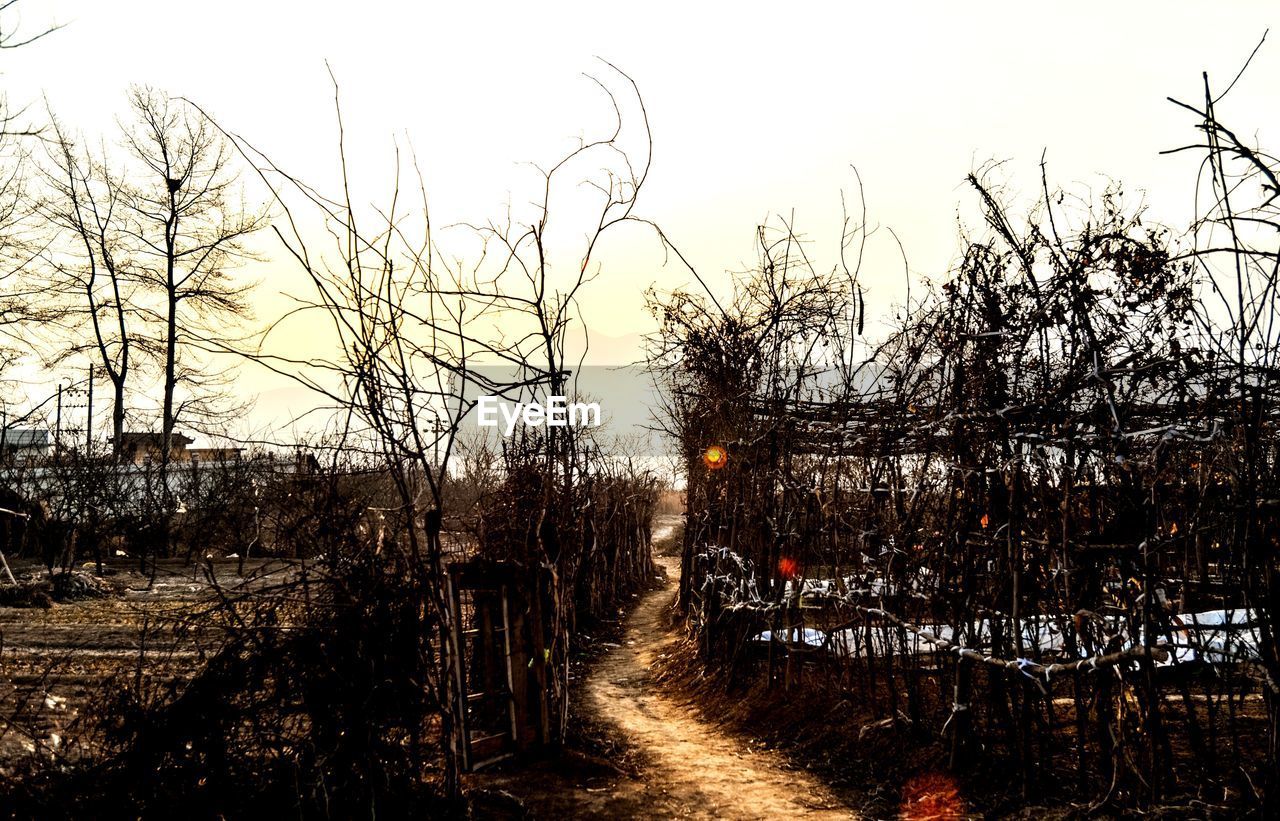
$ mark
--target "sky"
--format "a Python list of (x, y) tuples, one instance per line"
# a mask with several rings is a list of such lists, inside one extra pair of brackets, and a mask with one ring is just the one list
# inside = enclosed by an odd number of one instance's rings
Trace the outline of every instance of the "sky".
[[(653, 166), (636, 211), (658, 222), (714, 289), (727, 288), (725, 272), (751, 267), (756, 226), (780, 215), (795, 220), (819, 266), (835, 264), (843, 194), (856, 197), (852, 167), (861, 175), (871, 223), (883, 227), (872, 239), (864, 272), (871, 328), (890, 315), (905, 293), (904, 261), (886, 226), (902, 241), (908, 274), (916, 279), (942, 276), (959, 256), (959, 225), (978, 222), (964, 176), (987, 161), (999, 160), (1011, 191), (1037, 192), (1042, 153), (1055, 183), (1099, 187), (1111, 176), (1148, 201), (1150, 218), (1180, 226), (1191, 215), (1197, 158), (1158, 152), (1195, 140), (1193, 117), (1165, 100), (1202, 98), (1202, 70), (1222, 86), (1232, 78), (1277, 15), (1275, 3), (1208, 4), (1175, 2), (812, 4), (698, 3), (340, 3), (225, 0), (215, 5), (137, 0), (22, 0), (23, 24), (63, 23), (66, 27), (31, 47), (0, 53), (0, 83), (14, 103), (45, 100), (67, 126), (91, 138), (112, 133), (130, 83), (143, 83), (189, 98), (303, 179), (329, 184), (335, 179), (335, 118), (327, 63), (340, 83), (353, 177), (372, 200), (385, 194), (394, 141), (413, 146), (426, 178), (436, 223), (485, 222), (536, 191), (530, 163), (549, 164), (577, 142), (609, 130), (613, 109), (585, 73), (608, 79), (601, 57), (627, 72), (639, 86), (653, 131)], [(638, 356), (637, 337), (653, 328), (644, 306), (644, 291), (688, 286), (688, 271), (669, 261), (651, 233), (632, 226), (610, 237), (600, 251), (601, 273), (581, 305), (603, 359), (625, 361)], [(1218, 113), (1264, 145), (1280, 138), (1280, 33), (1275, 33)], [(252, 268), (259, 316), (270, 316), (308, 286), (278, 248), (266, 246), (266, 259)], [(264, 373), (245, 372), (242, 390), (263, 395), (259, 419), (270, 419), (306, 400)], [(308, 328), (295, 326), (278, 344), (306, 348)]]

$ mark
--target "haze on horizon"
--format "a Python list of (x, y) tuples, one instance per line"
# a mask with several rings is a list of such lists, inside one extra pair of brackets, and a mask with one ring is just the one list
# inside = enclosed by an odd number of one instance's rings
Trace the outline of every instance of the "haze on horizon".
[[(841, 196), (857, 197), (852, 167), (862, 176), (871, 224), (894, 229), (912, 278), (938, 277), (955, 262), (961, 224), (979, 225), (963, 176), (989, 160), (1008, 160), (1001, 170), (1013, 190), (1036, 194), (1042, 153), (1054, 183), (1100, 187), (1112, 176), (1149, 204), (1149, 218), (1179, 228), (1191, 219), (1197, 156), (1161, 156), (1158, 152), (1192, 141), (1194, 121), (1165, 98), (1200, 99), (1202, 69), (1223, 85), (1233, 77), (1270, 23), (1275, 7), (1257, 1), (1232, 6), (1233, 26), (1209, 25), (1222, 11), (1194, 3), (1075, 4), (1069, 11), (1007, 3), (984, 4), (981, 12), (943, 3), (869, 9), (656, 3), (615, 15), (585, 3), (429, 7), (385, 2), (361, 4), (224, 2), (215, 8), (140, 0), (111, 3), (54, 0), (22, 7), (25, 25), (64, 24), (65, 28), (35, 46), (6, 53), (0, 66), (11, 102), (37, 114), (44, 104), (85, 139), (111, 138), (130, 83), (145, 83), (192, 100), (300, 177), (324, 187), (334, 182), (336, 130), (327, 61), (341, 85), (350, 164), (370, 195), (386, 192), (394, 142), (412, 146), (425, 173), (435, 223), (484, 222), (528, 198), (532, 163), (548, 163), (611, 123), (609, 100), (582, 74), (603, 72), (603, 57), (634, 78), (643, 96), (654, 138), (653, 166), (637, 212), (659, 224), (715, 289), (755, 261), (755, 226), (779, 214), (795, 221), (820, 268), (834, 264), (840, 236)], [(688, 271), (668, 259), (652, 234), (635, 226), (611, 236), (600, 254), (601, 274), (582, 299), (597, 365), (638, 360), (640, 335), (653, 328), (644, 308), (644, 291), (689, 286)], [(905, 296), (904, 264), (897, 242), (883, 229), (871, 239), (862, 282), (870, 287), (868, 330), (874, 334)], [(1280, 44), (1268, 41), (1221, 110), (1244, 111), (1259, 143), (1280, 131), (1280, 117), (1265, 89), (1280, 67)], [(306, 293), (310, 285), (264, 236), (264, 260), (243, 271), (246, 280), (258, 280), (258, 318), (272, 317), (290, 304), (280, 293)], [(250, 427), (260, 428), (309, 402), (301, 390), (257, 368), (245, 367), (240, 389), (263, 397)], [(274, 344), (304, 349), (312, 337), (295, 323)]]

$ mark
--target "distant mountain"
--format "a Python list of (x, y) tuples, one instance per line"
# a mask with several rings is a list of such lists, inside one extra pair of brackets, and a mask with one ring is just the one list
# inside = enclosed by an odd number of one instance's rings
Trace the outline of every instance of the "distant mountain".
[(574, 361), (585, 349), (586, 356), (583, 365), (603, 365), (607, 366), (628, 365), (644, 361), (643, 339), (641, 334), (634, 332), (616, 336), (594, 329), (584, 329), (581, 324), (575, 324), (568, 331), (566, 337), (566, 349)]
[[(580, 392), (600, 401), (611, 430), (618, 433), (639, 433), (650, 424), (650, 407), (653, 402), (652, 388), (641, 369), (626, 367), (619, 371), (613, 369), (644, 362), (643, 336), (637, 332), (614, 335), (576, 324), (567, 331), (566, 344), (570, 369), (578, 371), (578, 358), (585, 353)], [(323, 428), (330, 417), (328, 410), (320, 410), (329, 400), (316, 393), (275, 375), (260, 374), (255, 378), (243, 380), (259, 389), (256, 403), (245, 421), (246, 427), (256, 435), (286, 441)], [(497, 367), (496, 378), (505, 377), (509, 369), (496, 366), (482, 367)]]

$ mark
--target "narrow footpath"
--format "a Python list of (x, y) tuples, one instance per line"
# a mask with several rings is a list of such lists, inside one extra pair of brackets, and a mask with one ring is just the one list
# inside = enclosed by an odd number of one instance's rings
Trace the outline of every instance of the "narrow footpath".
[(805, 772), (789, 767), (780, 756), (751, 748), (695, 714), (694, 709), (676, 702), (655, 686), (650, 671), (653, 664), (676, 639), (666, 627), (665, 611), (672, 603), (674, 582), (679, 572), (679, 559), (661, 558), (670, 580), (666, 586), (645, 596), (629, 618), (623, 643), (604, 658), (592, 673), (585, 686), (585, 695), (595, 716), (616, 726), (619, 733), (644, 752), (649, 764), (641, 779), (675, 804), (665, 803), (680, 818), (771, 819), (785, 818), (844, 819), (856, 817), (827, 788)]
[(513, 773), (490, 784), (520, 797), (535, 818), (824, 819), (858, 818), (829, 789), (806, 772), (789, 766), (781, 756), (752, 748), (697, 714), (696, 709), (663, 692), (652, 676), (653, 665), (678, 640), (668, 625), (667, 610), (671, 606), (679, 570), (679, 559), (667, 557), (657, 559), (667, 573), (667, 584), (644, 595), (628, 618), (622, 642), (595, 664), (581, 690), (583, 715), (640, 753), (635, 774), (540, 772)]

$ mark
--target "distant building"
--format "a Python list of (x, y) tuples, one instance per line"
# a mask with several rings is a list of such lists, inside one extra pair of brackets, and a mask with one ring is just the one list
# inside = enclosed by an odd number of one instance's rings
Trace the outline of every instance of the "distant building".
[[(162, 461), (163, 445), (163, 434), (151, 432), (124, 432), (121, 437), (121, 458), (139, 464)], [(187, 448), (195, 440), (182, 434), (175, 432), (170, 437), (169, 462), (184, 461), (188, 459)]]
[(225, 462), (234, 461), (240, 458), (244, 449), (236, 447), (208, 447), (204, 448), (189, 448), (183, 451), (183, 455), (192, 462)]
[(48, 430), (24, 429), (6, 429), (0, 433), (0, 451), (6, 457), (29, 458), (47, 455), (50, 448), (50, 435)]
[[(193, 439), (175, 431), (171, 436), (171, 444), (169, 462), (174, 463), (209, 462), (223, 462), (234, 461), (240, 458), (244, 448), (230, 447), (214, 447), (192, 448)], [(137, 432), (122, 434), (121, 451), (122, 460), (136, 464), (153, 463), (160, 462), (163, 449), (163, 438), (161, 434), (150, 432)]]

